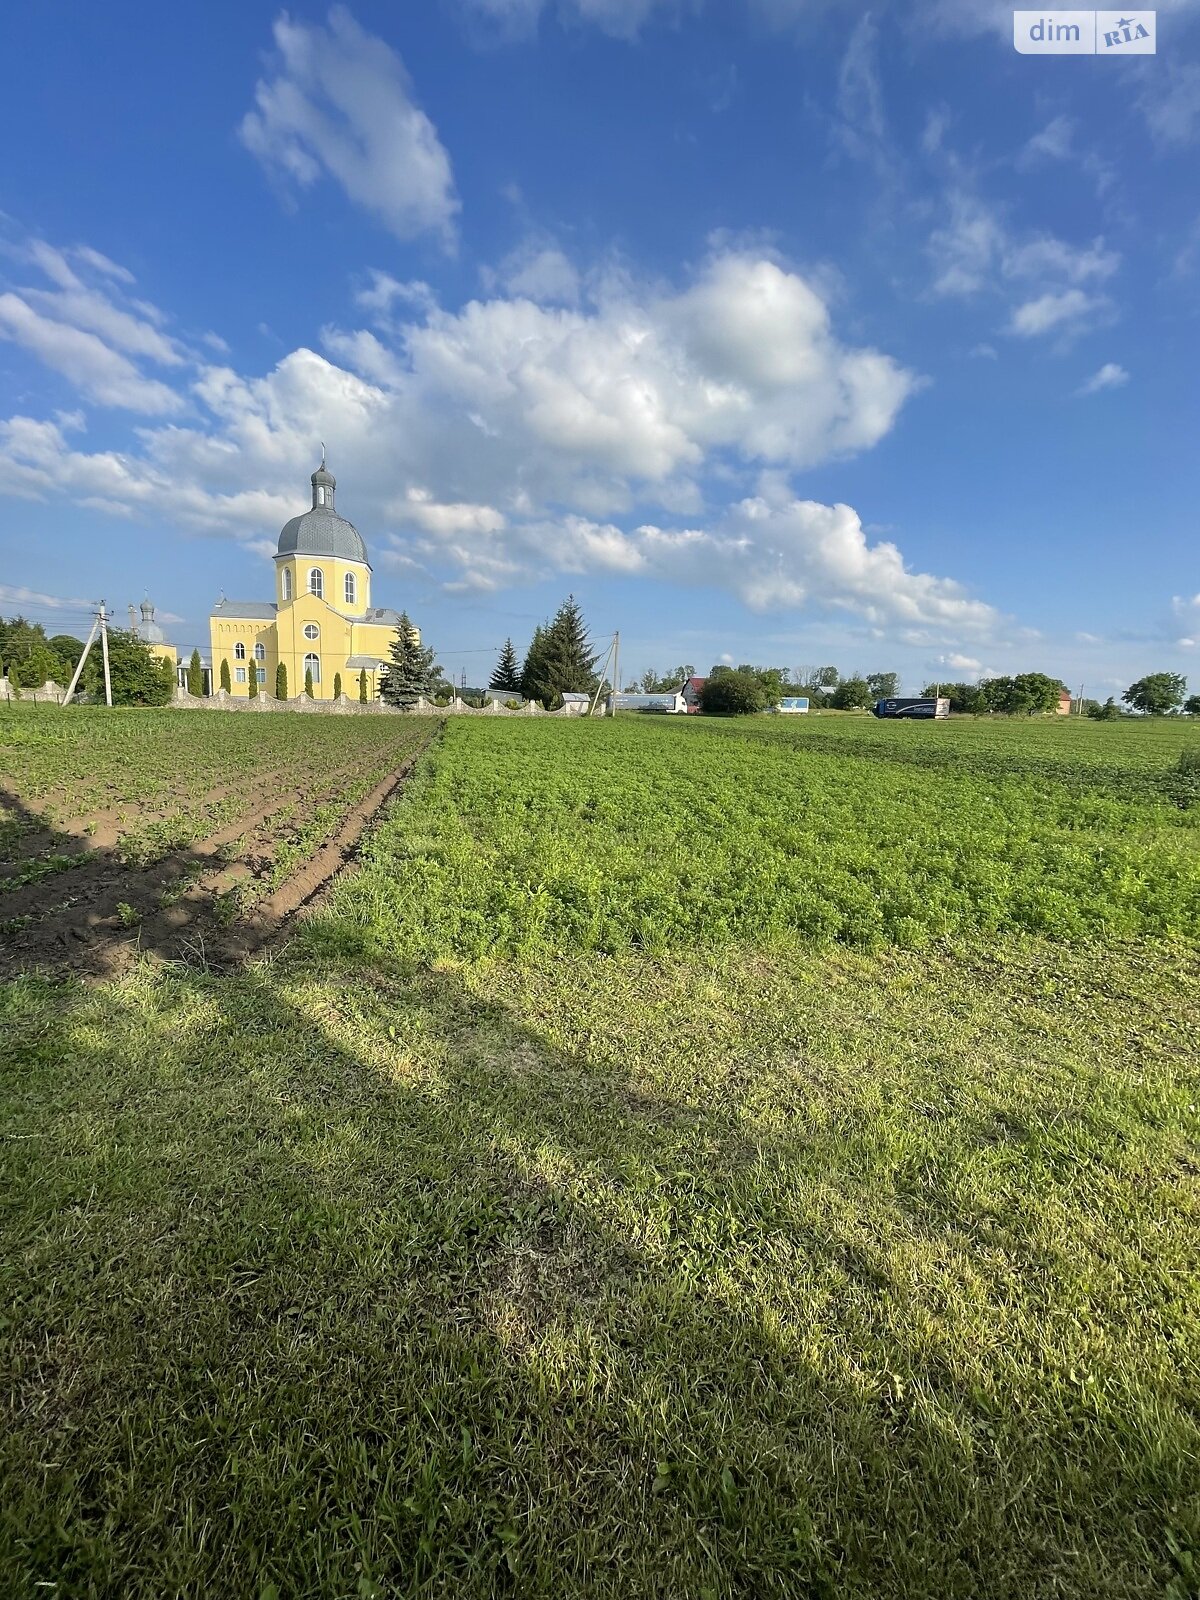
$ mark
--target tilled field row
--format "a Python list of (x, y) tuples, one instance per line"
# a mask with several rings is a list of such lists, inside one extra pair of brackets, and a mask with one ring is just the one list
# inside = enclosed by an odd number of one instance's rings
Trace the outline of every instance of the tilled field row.
[[(0, 882), (17, 874), (40, 857), (87, 855), (93, 852), (117, 849), (140, 829), (166, 823), (187, 822), (218, 809), (236, 780), (232, 775), (199, 796), (185, 800), (166, 795), (147, 805), (131, 802), (71, 817), (60, 823), (34, 820), (7, 851), (8, 860), (0, 863)], [(243, 810), (246, 802), (278, 794), (294, 774), (294, 764), (273, 769), (255, 776), (251, 792), (240, 795)], [(18, 794), (12, 800), (21, 805)]]
[[(249, 809), (188, 848), (175, 851), (142, 868), (131, 868), (107, 850), (67, 871), (0, 895), (0, 919), (8, 924), (0, 950), (0, 974), (65, 966), (88, 974), (108, 975), (126, 965), (139, 949), (170, 959), (192, 959), (218, 965), (241, 959), (263, 946), (297, 910), (315, 897), (353, 851), (370, 821), (403, 783), (421, 753), (420, 748), (403, 763), (380, 772), (380, 762), (323, 775), (320, 783), (283, 794), (268, 778), (255, 784)], [(300, 811), (314, 818), (290, 840), (285, 825)], [(290, 845), (301, 853), (292, 871), (281, 847)], [(269, 792), (275, 802), (254, 808)]]

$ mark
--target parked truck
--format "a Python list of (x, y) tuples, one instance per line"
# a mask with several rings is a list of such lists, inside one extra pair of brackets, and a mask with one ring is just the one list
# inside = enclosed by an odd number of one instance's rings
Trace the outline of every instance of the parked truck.
[(949, 698), (916, 697), (882, 699), (876, 702), (872, 709), (874, 717), (890, 719), (928, 719), (949, 717), (950, 703)]

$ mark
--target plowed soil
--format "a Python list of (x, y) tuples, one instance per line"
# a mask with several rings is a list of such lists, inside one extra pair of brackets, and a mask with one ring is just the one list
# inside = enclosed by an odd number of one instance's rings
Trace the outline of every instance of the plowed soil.
[[(202, 839), (140, 867), (121, 860), (119, 833), (84, 833), (81, 821), (60, 830), (38, 824), (33, 817), (3, 875), (11, 878), (38, 857), (78, 856), (78, 861), (0, 894), (0, 978), (32, 971), (71, 971), (85, 976), (108, 977), (123, 969), (141, 952), (218, 968), (244, 961), (278, 939), (298, 912), (311, 903), (353, 856), (368, 826), (401, 790), (421, 750), (381, 776), (365, 795), (340, 809), (338, 796), (362, 788), (362, 771), (325, 772), (311, 782), (281, 789), (278, 774), (269, 774), (243, 789), (244, 811)], [(312, 852), (281, 878), (275, 855), (280, 843), (296, 844), (296, 818), (310, 816), (325, 807), (332, 816), (323, 836), (314, 838), (310, 824), (304, 842)], [(124, 826), (143, 820), (121, 811)]]

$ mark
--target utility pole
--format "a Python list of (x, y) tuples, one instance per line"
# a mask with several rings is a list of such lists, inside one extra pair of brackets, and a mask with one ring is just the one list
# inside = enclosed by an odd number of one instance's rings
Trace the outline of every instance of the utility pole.
[(617, 713), (620, 690), (619, 649), (619, 632), (614, 632), (613, 653), (614, 660), (613, 675), (614, 693), (613, 704), (613, 716), (615, 717)]
[[(589, 707), (588, 716), (596, 715), (603, 689), (603, 684), (607, 676), (610, 661), (612, 660), (616, 637), (616, 635), (608, 647), (597, 683), (597, 687)], [(615, 714), (615, 698), (614, 700), (614, 716)]]
[(75, 692), (90, 650), (95, 640), (100, 620), (98, 612), (94, 617), (93, 623), (80, 658), (61, 705), (66, 706), (71, 700)]
[(99, 619), (106, 701), (107, 706), (111, 708), (113, 704), (108, 643), (107, 618), (104, 599), (100, 600)]

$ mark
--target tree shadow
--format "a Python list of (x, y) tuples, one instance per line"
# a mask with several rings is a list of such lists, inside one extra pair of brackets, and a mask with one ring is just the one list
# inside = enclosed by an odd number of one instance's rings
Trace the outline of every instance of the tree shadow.
[[(687, 1595), (1135, 1595), (1162, 1583), (1163, 1526), (1183, 1508), (1188, 1467), (1178, 1424), (1147, 1442), (1116, 1367), (1097, 1359), (1093, 1387), (1070, 1395), (983, 1341), (1015, 1285), (981, 1274), (967, 1286), (966, 1342), (950, 1337), (957, 1254), (933, 1298), (899, 1272), (854, 1143), (748, 1120), (739, 1102), (671, 1099), (646, 1087), (635, 1067), (559, 1048), (539, 1025), (452, 972), (286, 956), (226, 974), (144, 963), (120, 985), (64, 986), (30, 977), (0, 990), (9, 1182), (12, 1414), (6, 1440), (0, 1565), (14, 1594), (50, 1582), (66, 1594)], [(945, 1221), (898, 1208), (917, 1254), (944, 1247)]]

